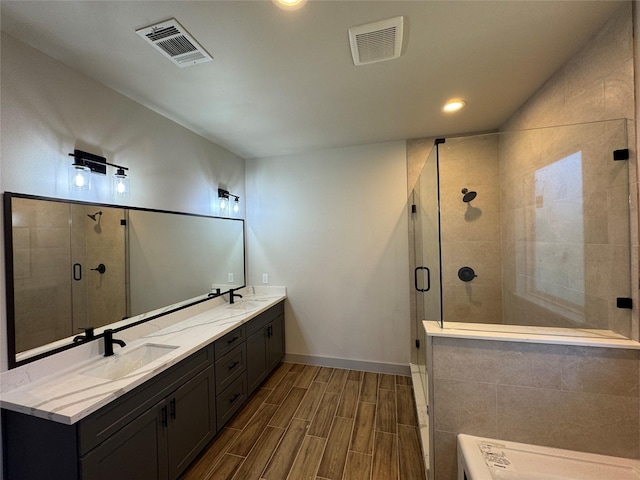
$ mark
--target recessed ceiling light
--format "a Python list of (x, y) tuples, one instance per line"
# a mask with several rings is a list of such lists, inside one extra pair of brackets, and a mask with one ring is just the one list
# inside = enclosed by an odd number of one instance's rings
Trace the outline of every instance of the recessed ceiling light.
[(278, 7), (285, 10), (296, 10), (303, 7), (307, 0), (272, 0), (273, 3)]
[(466, 103), (462, 100), (452, 100), (448, 102), (442, 107), (443, 112), (444, 111), (449, 113), (458, 111), (464, 107)]

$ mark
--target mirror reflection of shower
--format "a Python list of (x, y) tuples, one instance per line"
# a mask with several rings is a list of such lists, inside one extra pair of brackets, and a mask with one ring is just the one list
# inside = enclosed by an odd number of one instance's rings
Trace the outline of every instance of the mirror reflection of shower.
[(88, 214), (86, 215), (94, 221), (94, 222), (98, 221), (99, 222), (101, 218), (103, 212), (101, 211), (99, 211), (93, 214)]
[(465, 212), (465, 221), (473, 221), (478, 219), (482, 215), (482, 210), (478, 208), (471, 205), (471, 201), (475, 199), (477, 195), (477, 191), (471, 191), (464, 187), (461, 191), (463, 195), (462, 201), (467, 204), (467, 208)]
[(98, 223), (94, 226), (94, 231), (99, 234), (101, 233), (101, 226), (100, 224), (103, 212), (102, 211), (98, 211), (93, 214), (87, 214), (87, 216), (93, 220), (93, 221)]
[(475, 199), (476, 195), (477, 197), (477, 192), (473, 191), (469, 191), (467, 188), (463, 188), (461, 192), (463, 195), (463, 202), (468, 203)]

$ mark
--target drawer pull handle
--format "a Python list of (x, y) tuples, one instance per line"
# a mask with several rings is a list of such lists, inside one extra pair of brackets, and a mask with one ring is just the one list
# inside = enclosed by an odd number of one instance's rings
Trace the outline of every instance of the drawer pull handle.
[(234, 368), (239, 364), (241, 363), (239, 361), (235, 361), (235, 362), (231, 364), (228, 368), (228, 370), (232, 370)]
[(168, 425), (168, 420), (167, 409), (167, 405), (163, 406), (161, 411), (162, 425), (165, 427), (169, 426)]
[(171, 413), (171, 418), (175, 420), (176, 418), (176, 399), (174, 398), (170, 401)]
[(241, 393), (236, 393), (229, 401), (230, 404), (237, 400), (241, 395)]
[(240, 338), (239, 336), (236, 336), (226, 342), (229, 344), (230, 344), (234, 342)]

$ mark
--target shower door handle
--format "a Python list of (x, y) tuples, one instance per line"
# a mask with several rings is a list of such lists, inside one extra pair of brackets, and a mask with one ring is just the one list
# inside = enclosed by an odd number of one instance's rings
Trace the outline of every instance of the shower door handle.
[[(430, 290), (430, 271), (428, 267), (419, 266), (421, 267), (416, 267), (414, 271), (414, 281), (415, 289), (420, 292), (426, 292)], [(421, 270), (425, 270), (427, 273), (427, 283), (426, 288), (423, 289), (419, 288), (418, 283), (418, 271)]]
[(76, 281), (80, 281), (82, 278), (82, 265), (79, 263), (74, 263), (73, 266), (73, 279)]

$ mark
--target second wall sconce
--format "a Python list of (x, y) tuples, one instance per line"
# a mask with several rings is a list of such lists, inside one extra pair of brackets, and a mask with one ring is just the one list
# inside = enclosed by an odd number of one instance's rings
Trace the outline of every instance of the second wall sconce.
[(73, 190), (91, 190), (91, 172), (106, 175), (107, 165), (116, 168), (116, 172), (112, 178), (111, 184), (112, 194), (117, 197), (125, 197), (129, 195), (130, 191), (130, 182), (125, 172), (129, 168), (107, 162), (105, 157), (103, 157), (76, 149), (68, 155), (74, 157), (74, 162), (69, 168), (69, 187)]
[(238, 213), (239, 211), (239, 196), (232, 194), (227, 190), (218, 188), (218, 192), (219, 206), (221, 211), (225, 211), (228, 206), (230, 201), (230, 197), (234, 198), (233, 212)]

